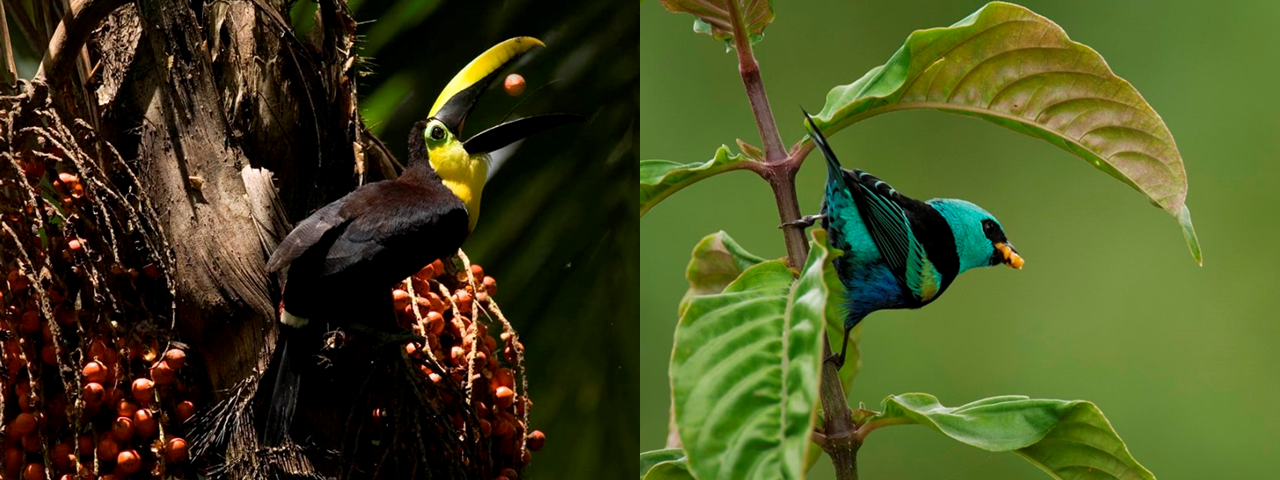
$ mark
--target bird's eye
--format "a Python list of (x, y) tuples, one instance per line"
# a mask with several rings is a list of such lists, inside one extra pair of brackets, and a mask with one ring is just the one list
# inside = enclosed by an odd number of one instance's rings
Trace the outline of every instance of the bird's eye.
[(438, 125), (434, 125), (430, 131), (430, 135), (431, 139), (436, 140), (442, 140), (445, 135), (444, 129)]

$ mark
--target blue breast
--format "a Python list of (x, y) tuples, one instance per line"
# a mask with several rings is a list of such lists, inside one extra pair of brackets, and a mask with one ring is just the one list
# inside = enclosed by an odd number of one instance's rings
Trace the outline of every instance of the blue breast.
[(847, 291), (845, 299), (846, 317), (844, 323), (846, 328), (851, 328), (872, 312), (883, 309), (904, 308), (910, 303), (905, 288), (889, 269), (860, 216), (849, 192), (840, 184), (829, 184), (823, 210), (825, 216), (824, 227), (828, 232), (830, 246), (844, 252), (843, 256), (837, 258), (834, 263), (837, 274)]

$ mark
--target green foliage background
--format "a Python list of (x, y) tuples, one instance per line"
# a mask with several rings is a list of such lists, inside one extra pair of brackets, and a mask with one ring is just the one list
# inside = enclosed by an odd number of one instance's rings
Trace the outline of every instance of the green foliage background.
[[(952, 406), (1003, 393), (1093, 401), (1104, 411), (1137, 459), (1162, 478), (1264, 478), (1280, 470), (1280, 445), (1272, 440), (1280, 426), (1280, 386), (1275, 382), (1280, 328), (1271, 294), (1280, 259), (1274, 243), (1280, 230), (1272, 205), (1280, 183), (1279, 99), (1269, 93), (1280, 71), (1272, 46), (1280, 43), (1280, 4), (1258, 1), (1206, 5), (1200, 2), (1083, 2), (1027, 0), (1020, 3), (1060, 24), (1073, 39), (1097, 49), (1117, 74), (1133, 83), (1170, 126), (1186, 162), (1192, 209), (1206, 258), (1203, 269), (1190, 259), (1176, 223), (1129, 188), (1052, 145), (974, 119), (926, 111), (896, 113), (870, 119), (831, 137), (843, 163), (873, 172), (910, 196), (966, 198), (996, 213), (1028, 263), (1024, 270), (988, 269), (965, 274), (943, 299), (920, 311), (877, 312), (863, 324), (863, 366), (850, 395), (874, 408), (886, 395), (923, 390)], [(775, 259), (785, 254), (772, 197), (765, 182), (745, 171), (712, 178), (675, 194), (645, 215), (640, 233), (641, 451), (662, 448), (666, 438), (669, 384), (666, 374), (678, 303), (687, 288), (683, 276), (692, 248), (704, 235), (724, 229), (751, 252)], [(785, 142), (789, 145), (804, 133), (797, 103), (816, 111), (831, 87), (851, 82), (889, 58), (912, 30), (949, 25), (982, 7), (983, 1), (848, 2), (831, 0), (775, 2), (776, 18), (755, 50)], [(760, 145), (733, 56), (720, 43), (692, 32), (693, 17), (668, 13), (657, 1), (641, 4), (641, 158), (703, 162), (736, 137)], [(859, 467), (865, 478), (1037, 478), (1042, 473), (1013, 454), (993, 454), (964, 446), (922, 427), (896, 427), (875, 432), (860, 452)], [(804, 212), (816, 213), (826, 172), (813, 155), (797, 180)], [(829, 462), (823, 461), (811, 477), (829, 478)]]

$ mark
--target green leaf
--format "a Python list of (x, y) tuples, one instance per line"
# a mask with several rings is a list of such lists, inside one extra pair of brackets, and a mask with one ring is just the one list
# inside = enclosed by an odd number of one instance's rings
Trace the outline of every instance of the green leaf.
[(645, 452), (640, 455), (640, 480), (675, 480), (694, 479), (688, 471), (683, 450), (677, 448)]
[(726, 41), (732, 48), (733, 28), (731, 15), (735, 10), (741, 17), (741, 23), (753, 45), (763, 39), (763, 30), (775, 19), (771, 0), (662, 0), (661, 3), (670, 11), (678, 13), (684, 12), (693, 14), (696, 18), (693, 29), (697, 33), (707, 34), (716, 39)]
[(816, 418), (822, 329), (831, 293), (825, 282), (824, 272), (832, 269), (824, 231), (814, 230), (809, 258), (797, 279), (782, 259), (762, 262), (748, 267), (719, 294), (693, 296), (687, 303), (677, 328), (670, 372), (677, 427), (693, 476), (706, 479), (798, 479), (803, 478), (806, 453), (813, 446), (809, 439)]
[(724, 172), (748, 167), (749, 160), (740, 155), (731, 154), (727, 146), (722, 145), (711, 160), (705, 162), (684, 164), (665, 160), (645, 160), (640, 162), (640, 215), (642, 216), (652, 207), (676, 191), (703, 179)]
[(828, 93), (824, 108), (817, 116), (818, 127), (828, 134), (872, 116), (905, 109), (935, 109), (979, 118), (1055, 144), (1139, 191), (1178, 220), (1195, 261), (1201, 262), (1200, 247), (1185, 204), (1187, 181), (1183, 162), (1172, 135), (1161, 118), (1132, 85), (1114, 74), (1097, 51), (1071, 40), (1057, 24), (1020, 6), (994, 1), (951, 27), (915, 31), (885, 65), (875, 68), (852, 84), (836, 87)]
[(690, 284), (689, 295), (719, 294), (731, 283), (740, 276), (743, 271), (766, 260), (748, 252), (725, 232), (721, 231), (705, 237), (696, 245), (692, 255), (692, 259), (686, 271), (686, 277)]
[[(719, 294), (746, 269), (766, 260), (747, 251), (725, 232), (721, 231), (704, 237), (695, 247), (685, 275), (691, 286), (680, 304), (679, 312), (684, 313), (690, 299), (699, 295)], [(843, 329), (843, 304), (844, 288), (833, 268), (824, 270), (824, 276), (830, 293), (825, 314), (829, 343), (834, 349), (842, 341)], [(860, 325), (851, 332), (849, 349), (845, 363), (841, 370), (842, 382), (847, 392), (860, 366), (859, 342), (861, 330)], [(806, 464), (806, 471), (822, 454), (818, 448), (811, 448)], [(842, 252), (832, 249), (833, 257)]]
[(862, 428), (869, 432), (883, 426), (914, 423), (927, 426), (963, 443), (993, 452), (1014, 451), (1056, 479), (1155, 479), (1154, 475), (1135, 460), (1108, 421), (1093, 403), (1079, 400), (1030, 399), (1024, 396), (1004, 396), (988, 398), (953, 408), (943, 407), (933, 395), (913, 393), (887, 397), (882, 404), (882, 412), (871, 418)]

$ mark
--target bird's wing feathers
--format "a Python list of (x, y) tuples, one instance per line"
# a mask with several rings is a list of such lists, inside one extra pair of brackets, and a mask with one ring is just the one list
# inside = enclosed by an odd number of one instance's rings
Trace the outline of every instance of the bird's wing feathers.
[[(432, 195), (417, 188), (389, 181), (369, 184), (326, 206), (301, 222), (279, 246), (268, 262), (268, 271), (279, 271), (305, 254), (321, 262), (312, 266), (320, 277), (338, 274), (363, 260), (374, 258), (391, 248), (406, 246), (418, 251), (439, 249), (439, 256), (447, 256), (464, 240), (468, 225), (467, 214), (460, 201), (431, 202), (426, 200)], [(444, 237), (459, 236), (455, 239)]]
[(886, 183), (863, 171), (856, 170), (852, 172), (845, 171), (846, 181), (849, 185), (863, 221), (891, 271), (919, 298), (933, 297), (926, 292), (936, 287), (931, 287), (932, 269), (923, 246), (913, 233), (907, 211), (903, 207), (904, 203), (914, 201), (899, 193)]
[[(404, 248), (421, 252), (436, 249), (441, 251), (429, 253), (442, 257), (451, 254), (465, 238), (469, 223), (467, 214), (460, 201), (435, 202), (425, 201), (432, 195), (419, 188), (392, 182), (382, 182), (356, 192), (362, 198), (348, 203), (339, 213), (342, 217), (351, 219), (340, 236), (336, 238), (326, 253), (321, 275), (336, 274), (362, 260), (373, 258), (390, 249)], [(451, 236), (459, 237), (455, 239), (445, 238)]]
[(322, 208), (298, 224), (279, 245), (269, 259), (266, 268), (268, 272), (275, 272), (279, 271), (319, 243), (327, 243), (321, 240), (328, 234), (335, 234), (341, 232), (346, 219), (340, 216), (340, 210), (348, 197), (344, 197)]

